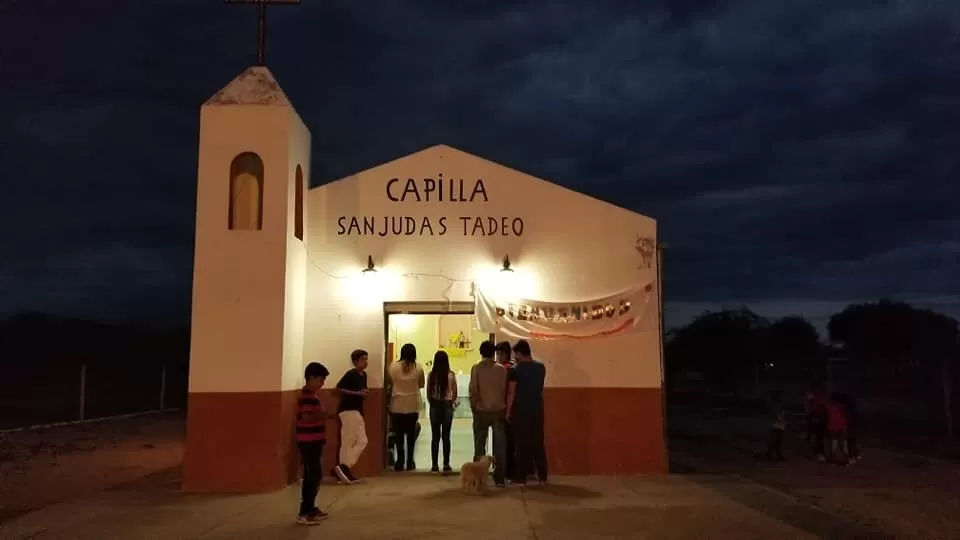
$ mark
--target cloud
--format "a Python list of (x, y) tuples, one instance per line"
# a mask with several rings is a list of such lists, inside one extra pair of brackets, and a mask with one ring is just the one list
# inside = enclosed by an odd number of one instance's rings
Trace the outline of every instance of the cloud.
[[(323, 183), (436, 143), (449, 144), (658, 218), (667, 243), (668, 299), (688, 305), (716, 305), (745, 301), (800, 306), (900, 294), (919, 299), (952, 294), (960, 267), (955, 244), (960, 235), (960, 185), (953, 180), (960, 167), (960, 73), (956, 69), (960, 12), (953, 1), (788, 3), (757, 0), (698, 0), (460, 3), (402, 0), (361, 3), (336, 0), (270, 10), (267, 61), (314, 134), (314, 184)], [(0, 21), (0, 46), (7, 84), (0, 86), (0, 145), (6, 196), (18, 202), (0, 216), (0, 227), (18, 232), (0, 240), (0, 249), (17, 255), (0, 260), (0, 294), (23, 306), (50, 290), (48, 305), (77, 305), (103, 291), (126, 287), (140, 298), (162, 298), (165, 292), (189, 290), (199, 105), (251, 62), (255, 44), (252, 8), (193, 2), (139, 2), (102, 11), (48, 0), (9, 2)], [(63, 288), (53, 267), (70, 250), (94, 252), (74, 289)], [(174, 277), (159, 279), (150, 264)]]

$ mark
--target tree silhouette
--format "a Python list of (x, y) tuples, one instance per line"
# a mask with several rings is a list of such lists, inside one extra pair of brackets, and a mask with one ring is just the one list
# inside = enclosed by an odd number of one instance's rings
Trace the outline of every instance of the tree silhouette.
[(763, 357), (763, 333), (769, 324), (767, 320), (747, 309), (740, 309), (704, 313), (687, 325), (672, 332), (666, 344), (665, 353), (668, 373), (675, 374), (686, 371), (695, 371), (703, 374), (713, 390), (733, 390), (736, 381), (751, 373), (755, 374)]
[(773, 322), (766, 331), (767, 349), (772, 359), (776, 359), (777, 371), (787, 377), (791, 377), (797, 374), (803, 374), (809, 379), (820, 377), (823, 370), (823, 354), (818, 331), (808, 320), (800, 316), (786, 316)]
[(903, 302), (882, 300), (875, 303), (851, 305), (829, 319), (828, 328), (830, 340), (842, 345), (848, 356), (860, 364), (862, 374), (891, 383), (896, 383), (920, 399), (930, 401), (930, 396), (939, 396), (942, 409), (946, 431), (952, 434), (952, 365), (957, 362), (959, 328), (957, 320), (929, 310), (915, 308)]

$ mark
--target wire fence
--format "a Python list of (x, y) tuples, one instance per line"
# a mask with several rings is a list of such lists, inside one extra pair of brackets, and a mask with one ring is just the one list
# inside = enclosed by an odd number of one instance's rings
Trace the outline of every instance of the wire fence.
[(146, 364), (134, 362), (125, 363), (93, 361), (67, 365), (26, 365), (0, 366), (0, 431), (52, 424), (78, 422), (170, 409), (184, 408), (186, 404), (188, 369), (185, 362), (153, 362)]

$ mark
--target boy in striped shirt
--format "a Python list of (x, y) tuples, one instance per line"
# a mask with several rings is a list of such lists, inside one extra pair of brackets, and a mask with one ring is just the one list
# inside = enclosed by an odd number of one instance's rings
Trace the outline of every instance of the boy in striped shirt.
[(312, 362), (305, 367), (306, 384), (302, 389), (298, 400), (296, 422), (296, 438), (303, 465), (301, 500), (297, 523), (304, 525), (315, 525), (329, 516), (314, 505), (321, 479), (321, 459), (326, 437), (326, 420), (327, 414), (319, 395), (329, 373), (328, 369), (320, 363)]

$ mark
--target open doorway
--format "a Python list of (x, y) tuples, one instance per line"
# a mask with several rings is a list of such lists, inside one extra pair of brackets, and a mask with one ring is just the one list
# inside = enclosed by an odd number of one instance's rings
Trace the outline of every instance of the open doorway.
[[(422, 309), (415, 312), (393, 312), (385, 307), (386, 326), (386, 353), (385, 370), (392, 363), (399, 360), (400, 348), (407, 343), (413, 344), (417, 351), (417, 361), (429, 377), (435, 353), (442, 349), (449, 357), (450, 367), (456, 378), (458, 396), (451, 431), (451, 449), (450, 464), (455, 471), (464, 463), (473, 460), (473, 441), (472, 418), (469, 404), (468, 391), (470, 372), (473, 365), (480, 361), (479, 344), (494, 337), (475, 329), (474, 324), (473, 305), (457, 306), (442, 305), (448, 310), (442, 313)], [(414, 446), (414, 460), (418, 471), (429, 471), (432, 465), (431, 444), (433, 433), (429, 415), (429, 407), (425, 388), (421, 392), (419, 418), (420, 430)], [(390, 433), (389, 409), (384, 417), (388, 419), (385, 427), (387, 444), (385, 468), (393, 470), (395, 451)], [(443, 452), (440, 444), (438, 464), (443, 466)], [(389, 396), (385, 403), (389, 408)], [(385, 382), (389, 378), (385, 372)]]

